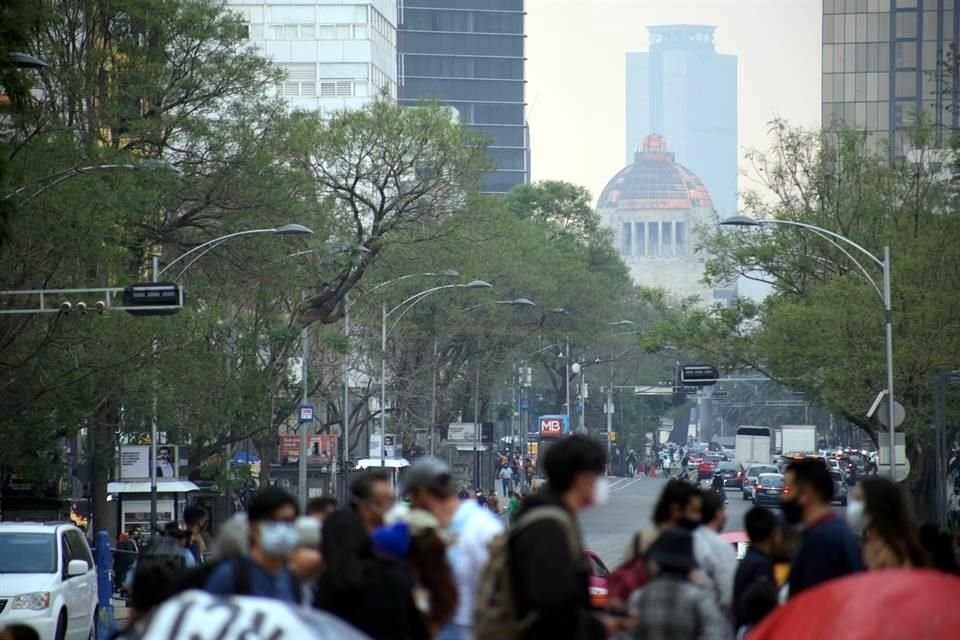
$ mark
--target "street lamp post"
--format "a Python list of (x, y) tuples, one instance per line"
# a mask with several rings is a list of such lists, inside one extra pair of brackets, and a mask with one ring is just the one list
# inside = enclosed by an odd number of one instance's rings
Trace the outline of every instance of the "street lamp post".
[[(478, 357), (475, 376), (474, 399), (474, 427), (473, 450), (474, 484), (475, 489), (479, 488), (481, 478), (480, 471), (478, 443), (482, 436), (482, 424), (479, 417), (480, 375), (480, 363)], [(465, 312), (470, 312), (481, 307), (493, 305), (526, 306), (537, 306), (531, 299), (521, 297), (510, 300), (498, 300), (474, 305), (463, 310)]]
[[(154, 256), (152, 260), (152, 281), (157, 282), (160, 276), (174, 265), (186, 257), (200, 252), (177, 276), (178, 280), (194, 262), (221, 243), (240, 236), (258, 233), (273, 233), (279, 235), (306, 235), (314, 233), (308, 228), (298, 224), (289, 224), (275, 228), (248, 230), (224, 235), (197, 246), (182, 254), (166, 265), (163, 269), (159, 269), (159, 258)], [(158, 491), (156, 469), (158, 437), (158, 400), (156, 390), (155, 384), (152, 405), (151, 432), (150, 467), (150, 511), (151, 535), (155, 532), (157, 524)], [(155, 337), (152, 341), (152, 350), (155, 357), (158, 350), (158, 342)]]
[[(388, 310), (387, 302), (382, 303), (381, 328), (381, 354), (380, 407), (380, 466), (385, 467), (386, 404), (386, 357), (387, 339), (390, 332), (408, 311), (424, 299), (442, 290), (455, 289), (465, 289), (492, 288), (491, 284), (481, 280), (474, 280), (470, 282), (438, 286), (417, 293), (409, 297), (393, 308)], [(392, 325), (388, 330), (387, 322), (391, 315), (399, 311), (401, 312)]]
[[(755, 227), (770, 224), (778, 224), (797, 227), (810, 231), (822, 238), (839, 250), (854, 263), (865, 278), (878, 294), (884, 307), (886, 378), (887, 386), (887, 416), (889, 435), (890, 480), (896, 482), (896, 450), (895, 446), (896, 436), (894, 381), (893, 324), (891, 282), (891, 255), (889, 246), (884, 246), (882, 260), (872, 253), (849, 238), (837, 233), (811, 224), (788, 220), (773, 219), (765, 220), (758, 220), (745, 216), (734, 216), (720, 222), (723, 226), (746, 226)], [(838, 243), (843, 243), (868, 258), (882, 271), (882, 290), (864, 267), (847, 249)]]

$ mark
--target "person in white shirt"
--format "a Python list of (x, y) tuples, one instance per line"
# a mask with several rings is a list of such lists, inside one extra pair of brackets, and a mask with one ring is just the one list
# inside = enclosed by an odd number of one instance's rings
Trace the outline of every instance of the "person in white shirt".
[(725, 613), (732, 614), (734, 582), (737, 566), (736, 554), (732, 546), (719, 535), (726, 523), (726, 510), (723, 497), (713, 490), (703, 490), (702, 495), (702, 510), (701, 525), (694, 530), (694, 554), (707, 582), (707, 586), (715, 596), (717, 603)]
[(502, 494), (505, 496), (509, 495), (513, 488), (513, 473), (509, 464), (505, 464), (499, 472), (499, 477), (501, 481), (502, 489)]
[(473, 606), (480, 575), (488, 560), (489, 545), (493, 538), (503, 531), (503, 524), (497, 517), (474, 500), (460, 500), (449, 467), (437, 458), (425, 457), (420, 459), (408, 470), (405, 488), (405, 493), (414, 509), (422, 509), (433, 514), (449, 538), (448, 557), (457, 586), (458, 596), (458, 606), (452, 622), (443, 628), (437, 636), (437, 640), (472, 640)]

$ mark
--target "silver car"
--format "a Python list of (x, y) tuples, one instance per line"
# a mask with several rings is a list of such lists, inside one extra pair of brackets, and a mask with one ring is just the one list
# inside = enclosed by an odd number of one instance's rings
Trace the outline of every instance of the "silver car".
[(746, 467), (743, 473), (744, 480), (741, 490), (743, 500), (753, 500), (756, 486), (760, 474), (772, 473), (776, 474), (780, 471), (775, 465), (769, 464), (751, 464)]

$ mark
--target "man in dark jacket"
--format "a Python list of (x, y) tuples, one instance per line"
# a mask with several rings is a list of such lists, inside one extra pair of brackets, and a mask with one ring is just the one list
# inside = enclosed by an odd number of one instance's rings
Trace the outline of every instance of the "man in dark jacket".
[[(543, 463), (549, 483), (542, 491), (530, 498), (518, 514), (518, 520), (526, 514), (547, 507), (558, 508), (569, 520), (565, 523), (551, 518), (531, 524), (511, 537), (509, 550), (512, 566), (513, 588), (518, 619), (524, 619), (533, 614), (533, 621), (523, 635), (525, 640), (588, 640), (601, 639), (624, 627), (622, 620), (594, 613), (589, 602), (588, 567), (584, 555), (576, 516), (583, 509), (606, 501), (608, 487), (605, 472), (605, 453), (598, 443), (584, 436), (574, 435), (560, 440), (551, 446)], [(575, 533), (576, 549), (570, 550), (570, 531)]]
[(744, 596), (753, 584), (767, 580), (771, 585), (775, 585), (775, 580), (773, 554), (782, 536), (779, 523), (774, 513), (765, 507), (756, 506), (749, 510), (744, 517), (744, 525), (750, 541), (745, 557), (740, 561), (735, 575), (733, 596), (736, 622), (736, 628), (755, 624), (760, 621), (751, 619)]

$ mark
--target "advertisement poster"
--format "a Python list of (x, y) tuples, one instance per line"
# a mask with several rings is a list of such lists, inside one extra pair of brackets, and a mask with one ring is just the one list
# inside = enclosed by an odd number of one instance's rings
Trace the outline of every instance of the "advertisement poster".
[(570, 431), (568, 421), (566, 415), (549, 415), (545, 416), (540, 416), (538, 419), (540, 438), (557, 438), (565, 435), (569, 435)]
[[(308, 464), (329, 464), (336, 458), (337, 450), (337, 437), (330, 434), (308, 434), (307, 442), (308, 458)], [(285, 459), (299, 459), (300, 435), (292, 435), (281, 435), (278, 451), (278, 456), (281, 461)]]
[[(385, 442), (383, 457), (393, 459), (402, 458), (402, 444), (394, 434), (387, 433), (384, 438)], [(370, 449), (369, 458), (381, 458), (380, 433), (370, 434)]]
[[(123, 481), (150, 480), (150, 445), (122, 445), (120, 449), (120, 477)], [(158, 479), (175, 479), (179, 477), (179, 464), (178, 447), (171, 445), (159, 445), (157, 449), (156, 471)]]

